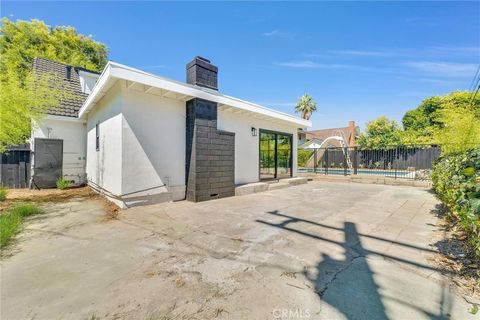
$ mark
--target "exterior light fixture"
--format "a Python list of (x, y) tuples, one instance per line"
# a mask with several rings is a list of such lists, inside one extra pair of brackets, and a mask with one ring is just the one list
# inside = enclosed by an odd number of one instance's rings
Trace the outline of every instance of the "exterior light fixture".
[(252, 136), (257, 136), (257, 129), (255, 127), (251, 127), (251, 132)]

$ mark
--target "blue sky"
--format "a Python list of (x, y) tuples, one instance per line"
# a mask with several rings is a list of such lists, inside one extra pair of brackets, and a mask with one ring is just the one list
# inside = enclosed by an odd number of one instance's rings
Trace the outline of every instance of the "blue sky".
[(109, 45), (109, 59), (177, 80), (185, 81), (185, 64), (197, 55), (206, 57), (219, 67), (219, 88), (223, 93), (262, 104), (292, 114), (295, 102), (304, 92), (310, 93), (318, 103), (318, 111), (312, 118), (314, 128), (345, 126), (349, 120), (355, 120), (363, 129), (366, 122), (384, 114), (399, 121), (406, 111), (416, 107), (427, 97), (469, 88), (480, 59), (480, 2), (262, 2), (211, 2), (205, 3), (138, 2), (3, 2), (1, 14), (12, 19), (40, 19), (51, 25), (71, 25), (81, 32)]

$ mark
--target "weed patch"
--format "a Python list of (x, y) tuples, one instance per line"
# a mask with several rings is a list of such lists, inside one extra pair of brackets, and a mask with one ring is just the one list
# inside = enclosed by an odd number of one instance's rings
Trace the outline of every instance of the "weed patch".
[(6, 197), (8, 193), (8, 189), (3, 186), (0, 186), (0, 201), (5, 201), (6, 199)]
[(71, 182), (69, 180), (65, 180), (63, 177), (61, 177), (57, 179), (56, 184), (57, 188), (61, 190), (63, 190), (69, 188), (71, 186)]
[(2, 248), (9, 244), (15, 235), (20, 231), (22, 223), (22, 218), (20, 215), (8, 212), (10, 213), (0, 215), (0, 247)]
[(37, 205), (30, 203), (25, 203), (21, 204), (18, 204), (14, 206), (6, 212), (0, 215), (0, 248), (3, 248), (9, 244), (12, 240), (16, 234), (20, 232), (22, 226), (22, 222), (23, 218), (43, 213), (43, 212)]

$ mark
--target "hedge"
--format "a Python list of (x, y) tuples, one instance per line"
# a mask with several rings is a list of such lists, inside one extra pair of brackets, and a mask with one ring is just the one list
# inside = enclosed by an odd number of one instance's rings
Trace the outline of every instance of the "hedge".
[(445, 156), (440, 158), (433, 167), (432, 175), (433, 187), (440, 198), (449, 209), (452, 215), (456, 218), (468, 237), (469, 241), (473, 247), (477, 256), (480, 257), (480, 148), (462, 154)]
[(309, 160), (313, 153), (313, 151), (312, 150), (304, 149), (298, 149), (298, 166), (301, 167), (306, 167)]

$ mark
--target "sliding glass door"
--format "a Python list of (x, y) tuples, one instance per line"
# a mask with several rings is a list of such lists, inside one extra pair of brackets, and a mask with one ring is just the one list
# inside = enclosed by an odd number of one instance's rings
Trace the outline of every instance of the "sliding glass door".
[(260, 142), (259, 146), (260, 162), (260, 179), (274, 179), (292, 177), (292, 135), (283, 133), (264, 130), (260, 130), (259, 138)]

